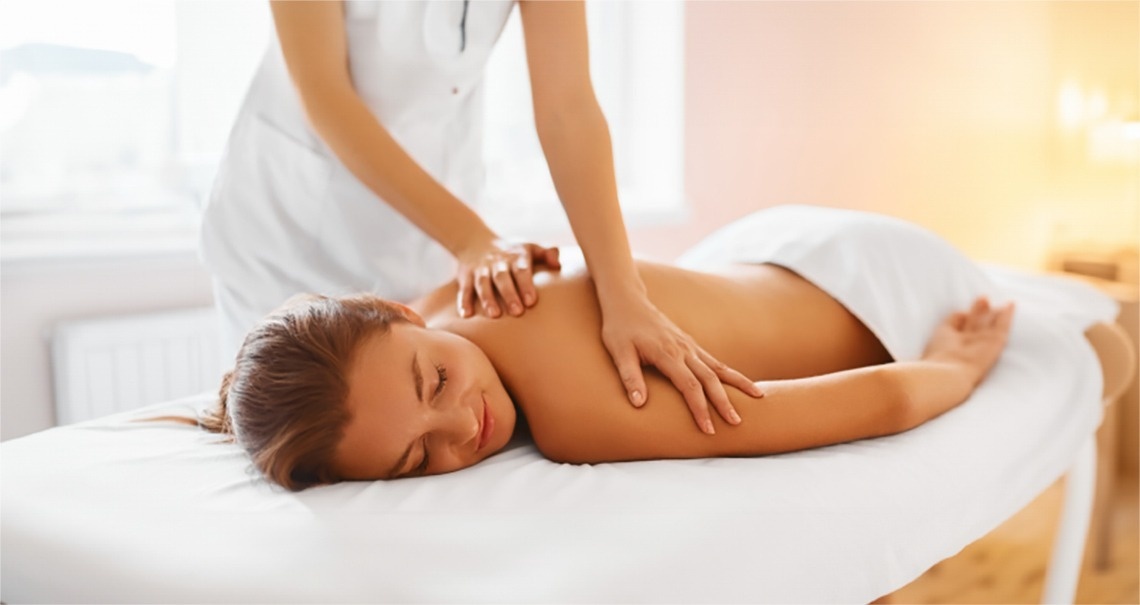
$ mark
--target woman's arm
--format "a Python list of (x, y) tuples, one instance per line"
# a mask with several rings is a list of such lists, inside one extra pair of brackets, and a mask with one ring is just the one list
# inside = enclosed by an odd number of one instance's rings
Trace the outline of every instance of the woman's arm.
[(470, 314), (470, 293), (476, 289), (489, 316), (501, 314), (494, 296), (497, 288), (508, 307), (518, 304), (532, 307), (537, 296), (531, 280), (531, 262), (558, 261), (541, 247), (528, 247), (503, 243), (481, 218), (423, 169), (390, 134), (360, 98), (351, 81), (342, 2), (319, 2), (273, 1), (270, 6), (286, 64), (311, 125), (342, 163), (365, 185), (460, 261), (460, 305)]
[(1012, 314), (1010, 305), (994, 311), (982, 300), (968, 312), (954, 314), (938, 328), (922, 360), (872, 366), (801, 379), (764, 382), (765, 398), (753, 401), (735, 389), (728, 390), (745, 422), (738, 426), (723, 426), (714, 437), (691, 432), (687, 418), (673, 405), (657, 405), (640, 411), (604, 404), (615, 396), (587, 384), (580, 388), (571, 405), (527, 411), (532, 433), (540, 450), (552, 460), (574, 463), (593, 463), (629, 460), (763, 455), (805, 449), (901, 432), (922, 424), (965, 401), (996, 362), (1006, 342)]
[(648, 400), (648, 391), (641, 369), (642, 360), (657, 367), (681, 390), (694, 419), (703, 430), (713, 430), (707, 400), (731, 423), (739, 421), (721, 382), (747, 390), (754, 396), (761, 394), (743, 375), (712, 357), (652, 306), (633, 260), (619, 204), (609, 128), (595, 96), (590, 77), (585, 3), (532, 0), (519, 3), (525, 41), (537, 133), (556, 189), (595, 284), (603, 317), (603, 340), (614, 361), (630, 401), (639, 406)]
[(358, 95), (351, 82), (342, 2), (296, 2), (275, 0), (271, 5), (276, 28), (288, 70), (313, 128), (350, 171), (373, 191), (433, 239), (456, 255), (484, 240), (494, 239), (494, 235), (478, 215), (423, 170), (379, 122)]

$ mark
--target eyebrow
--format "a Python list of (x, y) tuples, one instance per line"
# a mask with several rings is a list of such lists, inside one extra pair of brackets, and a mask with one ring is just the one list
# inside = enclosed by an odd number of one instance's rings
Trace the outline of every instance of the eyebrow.
[(412, 364), (412, 371), (417, 395), (417, 399), (421, 402), (423, 401), (423, 379), (418, 362), (418, 351), (413, 355)]
[[(411, 370), (415, 385), (417, 395), (417, 399), (421, 402), (423, 401), (423, 377), (418, 364), (418, 350), (413, 356), (411, 364)], [(394, 479), (399, 469), (403, 468), (413, 449), (414, 443), (410, 443), (401, 456), (388, 472), (387, 476)]]

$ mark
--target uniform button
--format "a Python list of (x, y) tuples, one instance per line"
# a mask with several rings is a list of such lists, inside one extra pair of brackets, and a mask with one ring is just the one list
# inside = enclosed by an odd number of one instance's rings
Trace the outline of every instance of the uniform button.
[(453, 87), (451, 90), (452, 94), (458, 94), (459, 91), (458, 87)]

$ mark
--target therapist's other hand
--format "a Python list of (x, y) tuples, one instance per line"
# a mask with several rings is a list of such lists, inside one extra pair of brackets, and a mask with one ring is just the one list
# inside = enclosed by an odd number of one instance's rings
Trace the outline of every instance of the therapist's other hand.
[(733, 425), (739, 424), (741, 420), (728, 397), (723, 384), (729, 384), (754, 397), (762, 397), (763, 393), (751, 380), (706, 352), (659, 310), (642, 294), (632, 294), (601, 302), (603, 311), (603, 341), (613, 360), (632, 403), (639, 408), (649, 400), (642, 369), (643, 364), (654, 366), (673, 383), (682, 394), (699, 429), (710, 435), (715, 433), (709, 409), (709, 400), (725, 421)]
[(534, 306), (539, 301), (533, 279), (535, 267), (544, 266), (552, 270), (561, 269), (558, 247), (546, 247), (532, 243), (511, 242), (499, 239), (494, 239), (457, 256), (459, 266), (457, 276), (458, 289), (457, 300), (457, 313), (464, 318), (474, 315), (476, 300), (487, 317), (496, 318), (502, 316), (504, 310), (512, 316), (521, 316), (527, 308)]

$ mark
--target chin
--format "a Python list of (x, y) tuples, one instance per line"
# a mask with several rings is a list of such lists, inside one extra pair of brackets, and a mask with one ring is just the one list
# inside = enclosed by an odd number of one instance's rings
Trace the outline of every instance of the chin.
[(490, 456), (504, 448), (510, 441), (513, 436), (517, 420), (517, 410), (510, 396), (500, 382), (500, 395), (491, 401), (491, 408), (494, 413), (496, 422), (494, 442), (489, 444), (491, 451), (486, 455)]

